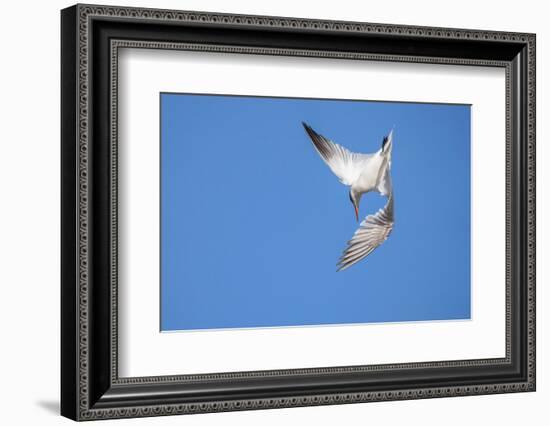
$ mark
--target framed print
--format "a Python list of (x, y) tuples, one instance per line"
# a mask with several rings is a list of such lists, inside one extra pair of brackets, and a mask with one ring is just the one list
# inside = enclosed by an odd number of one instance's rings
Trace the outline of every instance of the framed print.
[(85, 420), (500, 393), (535, 391), (535, 35), (530, 34), (86, 5), (78, 5), (62, 10), (62, 309), (61, 414), (75, 420)]

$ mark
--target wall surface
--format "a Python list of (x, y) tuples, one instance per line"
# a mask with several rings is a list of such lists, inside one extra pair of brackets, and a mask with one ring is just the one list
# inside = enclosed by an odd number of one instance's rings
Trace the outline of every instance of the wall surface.
[[(69, 420), (59, 417), (59, 204), (59, 9), (69, 6), (70, 2), (54, 0), (48, 2), (28, 1), (3, 4), (1, 32), (2, 56), (0, 87), (1, 122), (0, 129), (0, 186), (1, 190), (0, 227), (0, 314), (1, 334), (0, 369), (1, 419), (5, 425), (28, 424), (69, 424)], [(545, 142), (550, 128), (544, 118), (550, 114), (548, 79), (550, 72), (550, 34), (543, 2), (532, 0), (513, 2), (506, 0), (485, 2), (466, 0), (448, 3), (422, 0), (415, 1), (359, 2), (340, 0), (336, 2), (276, 0), (263, 1), (239, 0), (142, 1), (105, 1), (104, 4), (122, 4), (136, 6), (363, 21), (389, 23), (531, 32), (537, 33), (538, 174), (537, 179), (538, 311), (538, 389), (536, 393), (306, 408), (148, 419), (122, 420), (120, 424), (254, 425), (307, 424), (350, 424), (467, 425), (485, 422), (502, 425), (547, 424), (550, 389), (549, 347), (550, 337), (550, 294), (546, 286), (550, 277), (550, 230), (546, 219), (550, 213), (550, 168), (544, 167), (550, 160), (550, 150)]]

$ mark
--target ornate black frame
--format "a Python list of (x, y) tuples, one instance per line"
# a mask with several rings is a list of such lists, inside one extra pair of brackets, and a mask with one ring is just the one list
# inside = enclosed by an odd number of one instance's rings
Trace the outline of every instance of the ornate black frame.
[[(390, 400), (497, 393), (535, 390), (535, 34), (528, 34), (298, 19), (84, 5), (76, 5), (61, 11), (62, 46), (62, 271), (61, 414), (75, 420), (146, 416)], [(118, 378), (117, 360), (117, 51), (122, 47), (218, 51), (259, 54), (312, 56), (360, 60), (378, 60), (494, 66), (506, 68), (507, 137), (506, 288), (507, 335), (506, 358), (389, 365), (330, 367), (320, 369), (264, 371), (186, 376)]]

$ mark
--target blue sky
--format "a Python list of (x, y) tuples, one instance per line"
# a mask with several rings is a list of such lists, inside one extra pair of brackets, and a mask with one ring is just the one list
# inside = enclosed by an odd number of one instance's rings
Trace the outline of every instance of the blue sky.
[[(173, 94), (161, 95), (161, 331), (177, 330), (461, 319), (470, 318), (470, 106), (455, 105)], [(355, 152), (376, 152), (384, 136), (394, 127), (392, 166), (395, 200), (395, 227), (389, 239), (361, 262), (342, 272), (336, 272), (337, 259), (358, 226), (347, 190), (319, 157), (301, 125), (304, 120), (318, 132)], [(361, 199), (360, 218), (377, 211), (386, 200), (374, 192)]]

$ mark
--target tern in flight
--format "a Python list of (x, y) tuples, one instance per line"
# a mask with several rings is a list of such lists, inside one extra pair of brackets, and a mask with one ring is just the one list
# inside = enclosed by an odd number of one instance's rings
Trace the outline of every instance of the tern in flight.
[(373, 215), (369, 215), (363, 220), (345, 249), (337, 265), (338, 271), (343, 270), (363, 259), (386, 240), (392, 231), (394, 220), (393, 197), (392, 185), (390, 172), (393, 130), (383, 139), (381, 148), (377, 152), (368, 154), (354, 153), (322, 136), (316, 132), (306, 123), (302, 123), (316, 150), (324, 161), (343, 184), (350, 187), (349, 197), (354, 208), (357, 221), (359, 220), (359, 206), (362, 195), (371, 191), (376, 191), (387, 198), (386, 205)]

